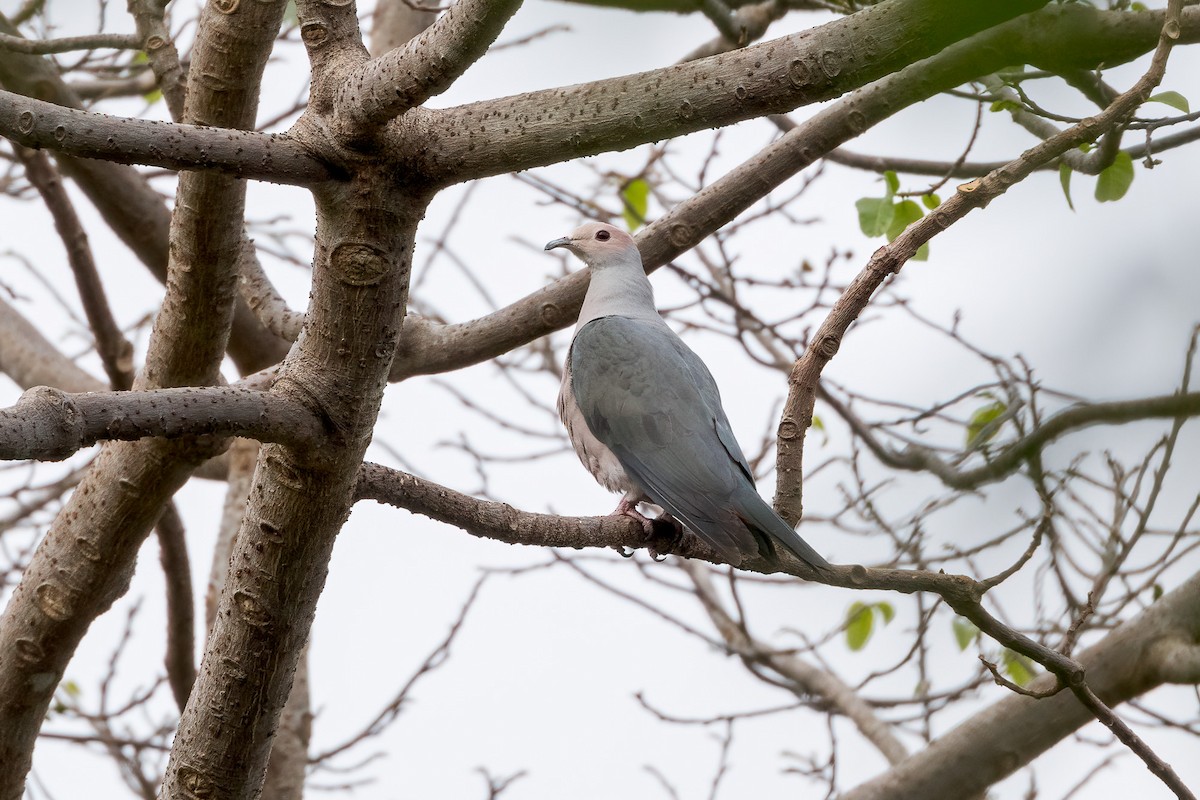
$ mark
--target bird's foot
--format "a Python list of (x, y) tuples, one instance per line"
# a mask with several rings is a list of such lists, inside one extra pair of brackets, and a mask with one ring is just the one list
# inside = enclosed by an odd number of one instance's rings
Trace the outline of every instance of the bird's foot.
[(683, 525), (671, 515), (664, 512), (661, 516), (652, 520), (652, 529), (647, 535), (647, 548), (652, 558), (656, 561), (665, 560), (666, 556), (677, 549), (685, 535)]
[(663, 513), (659, 518), (650, 518), (637, 511), (637, 502), (623, 497), (617, 507), (609, 516), (614, 517), (625, 516), (638, 521), (642, 526), (645, 545), (654, 561), (660, 561), (677, 546), (683, 534), (683, 526), (669, 514)]

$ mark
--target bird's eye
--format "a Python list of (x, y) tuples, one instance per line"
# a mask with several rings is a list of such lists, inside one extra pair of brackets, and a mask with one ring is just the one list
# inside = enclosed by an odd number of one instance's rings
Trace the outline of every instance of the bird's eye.
[(607, 230), (601, 230), (596, 233), (596, 239), (603, 241), (609, 240), (611, 235)]

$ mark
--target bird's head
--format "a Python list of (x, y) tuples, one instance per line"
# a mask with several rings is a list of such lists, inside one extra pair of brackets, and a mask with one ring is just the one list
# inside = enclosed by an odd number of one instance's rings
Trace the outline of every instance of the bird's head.
[(553, 240), (545, 245), (545, 251), (562, 247), (573, 253), (592, 268), (602, 267), (617, 263), (635, 263), (640, 267), (641, 261), (636, 244), (629, 234), (609, 224), (597, 222), (589, 222), (578, 228), (568, 236)]

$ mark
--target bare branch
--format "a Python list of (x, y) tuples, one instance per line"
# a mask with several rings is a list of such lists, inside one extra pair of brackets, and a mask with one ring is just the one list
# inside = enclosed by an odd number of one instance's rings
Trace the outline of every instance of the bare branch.
[[(982, 711), (941, 737), (935, 746), (916, 752), (900, 765), (842, 795), (845, 800), (917, 800), (942, 795), (946, 786), (954, 786), (957, 794), (965, 797), (977, 794), (1035, 758), (1095, 717), (1072, 693), (1062, 692), (1041, 700), (1012, 695)], [(1168, 660), (1158, 657), (1164, 647), (1200, 635), (1200, 573), (1193, 576), (1134, 618), (1118, 626), (1099, 643), (1080, 654), (1079, 661), (1086, 670), (1088, 686), (1111, 707), (1146, 692), (1172, 678)], [(1054, 675), (1042, 675), (1026, 688), (1042, 692), (1054, 686)]]
[(296, 141), (285, 134), (274, 134), (118, 117), (66, 108), (5, 91), (0, 91), (0, 134), (28, 147), (49, 149), (71, 156), (105, 160), (123, 164), (143, 164), (175, 169), (200, 169), (237, 177), (308, 186), (334, 177), (329, 168)]
[(714, 625), (732, 651), (748, 662), (765, 666), (779, 674), (798, 690), (828, 704), (833, 710), (849, 719), (864, 737), (881, 752), (891, 765), (899, 763), (909, 756), (907, 750), (888, 725), (881, 720), (867, 702), (833, 673), (815, 666), (796, 656), (778, 652), (755, 641), (743, 627), (739, 625), (723, 606), (712, 584), (708, 569), (697, 562), (685, 561), (679, 565), (692, 581), (700, 600)]
[(167, 643), (165, 661), (168, 681), (177, 706), (182, 712), (195, 680), (195, 640), (194, 607), (190, 565), (183, 522), (173, 501), (165, 505), (162, 515), (155, 526), (166, 587)]
[(178, 121), (183, 120), (186, 91), (186, 75), (181, 64), (178, 51), (164, 19), (165, 5), (157, 0), (132, 0), (127, 4), (136, 24), (139, 45), (147, 57), (158, 87), (161, 91), (173, 120)]
[(24, 54), (43, 55), (102, 48), (125, 49), (138, 49), (141, 45), (140, 38), (132, 35), (102, 33), (43, 40), (33, 40), (7, 34), (0, 33), (0, 49)]
[[(1022, 19), (950, 48), (938, 55), (904, 69), (854, 93), (814, 115), (726, 175), (675, 206), (636, 236), (643, 262), (649, 273), (691, 248), (736, 217), (780, 184), (838, 147), (907, 106), (959, 84), (980, 73), (1000, 69), (1015, 55), (1003, 47), (1028, 41), (1031, 49), (1041, 47), (1038, 37), (1045, 35), (1047, 21), (1032, 22)], [(588, 272), (582, 269), (495, 312), (471, 321), (446, 325), (414, 317), (407, 319), (390, 378), (393, 382), (415, 375), (445, 371), (477, 363), (574, 323), (587, 288)], [(1200, 9), (1188, 9), (1194, 12), (1189, 35), (1200, 34)]]
[(522, 0), (458, 0), (434, 23), (406, 44), (365, 63), (352, 74), (344, 77), (336, 102), (336, 124), (356, 138), (368, 136), (393, 118), (446, 90), (467, 68), (484, 55), (520, 4)]
[[(571, 87), (534, 92), (437, 111), (415, 109), (388, 128), (389, 147), (398, 153), (412, 153), (411, 142), (438, 133), (415, 158), (411, 168), (438, 183), (458, 182), (629, 147), (835, 98), (985, 31), (989, 42), (974, 42), (976, 63), (988, 66), (961, 77), (953, 85), (1017, 61), (1054, 59), (1063, 68), (1081, 66), (1060, 61), (1072, 57), (1090, 67), (1098, 61), (1125, 61), (1153, 48), (1162, 24), (1162, 13), (1103, 12), (1083, 5), (1058, 6), (1014, 19), (1045, 4), (1036, 1), (992, 3), (964, 15), (960, 6), (941, 8), (941, 1), (886, 0), (853, 15), (795, 35), (757, 44), (731, 53), (648, 72)], [(1185, 42), (1200, 36), (1200, 9), (1188, 9), (1180, 34)], [(878, 45), (870, 50), (856, 49), (847, 37), (859, 42), (868, 37)], [(572, 122), (575, 132), (564, 138), (558, 128)], [(837, 53), (853, 53), (843, 63)], [(909, 26), (919, 26), (920, 34), (911, 33)]]
[(880, 247), (838, 300), (789, 375), (789, 393), (780, 422), (777, 465), (778, 477), (774, 506), (785, 519), (794, 523), (802, 517), (802, 459), (805, 435), (811, 423), (819, 379), (824, 366), (835, 355), (849, 326), (856, 320), (885, 279), (896, 272), (911, 258), (919, 247), (975, 209), (984, 206), (1032, 173), (1038, 166), (1083, 143), (1092, 141), (1125, 120), (1146, 100), (1163, 75), (1169, 50), (1181, 34), (1177, 12), (1169, 13), (1160, 30), (1159, 42), (1150, 68), (1132, 88), (1115, 99), (1104, 111), (1035, 146), (1002, 168), (959, 188), (956, 194), (884, 247)]
[(0, 297), (0, 370), (25, 390), (40, 385), (50, 385), (74, 392), (99, 391), (107, 388), (104, 383), (81, 368), (64, 355), (9, 303)]
[(131, 388), (134, 376), (132, 344), (125, 338), (114, 319), (98, 274), (86, 234), (57, 172), (44, 153), (29, 150), (18, 145), (14, 149), (19, 160), (25, 165), (27, 177), (38, 190), (54, 220), (56, 228), (67, 250), (68, 261), (75, 276), (81, 301), (112, 388), (122, 390)]
[(899, 452), (884, 445), (870, 428), (833, 396), (821, 392), (821, 398), (837, 411), (882, 463), (897, 469), (928, 472), (938, 477), (947, 486), (959, 489), (970, 489), (1005, 478), (1049, 444), (1065, 435), (1099, 424), (1126, 424), (1149, 419), (1170, 419), (1200, 415), (1200, 393), (1193, 392), (1130, 400), (1073, 406), (1052, 416), (1024, 436), (989, 453), (986, 463), (971, 469), (958, 469), (928, 448), (909, 445)]
[(14, 406), (0, 411), (0, 460), (29, 459), (60, 460), (89, 445), (106, 440), (135, 440), (148, 437), (178, 438), (186, 436), (237, 435), (264, 441), (284, 442), (300, 448), (316, 446), (327, 438), (321, 421), (302, 404), (270, 392), (234, 387), (190, 387), (149, 391), (71, 394), (45, 386), (27, 390)]
[(241, 256), (238, 263), (239, 273), (239, 288), (242, 299), (268, 331), (287, 341), (296, 341), (304, 323), (304, 313), (290, 308), (286, 301), (271, 282), (258, 259), (253, 243), (247, 239), (243, 243)]

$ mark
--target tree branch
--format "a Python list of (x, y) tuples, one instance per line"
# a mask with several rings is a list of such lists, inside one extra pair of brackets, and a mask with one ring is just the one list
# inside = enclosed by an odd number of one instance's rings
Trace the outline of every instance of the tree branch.
[(172, 119), (178, 121), (183, 120), (186, 95), (186, 75), (181, 64), (178, 51), (164, 19), (165, 5), (158, 0), (130, 0), (128, 8), (135, 21), (139, 45), (146, 55), (156, 82), (166, 102)]
[(1200, 393), (1193, 392), (1140, 399), (1074, 406), (1049, 417), (1045, 422), (1021, 438), (999, 448), (988, 456), (987, 463), (971, 469), (957, 469), (928, 448), (910, 445), (898, 452), (884, 445), (871, 430), (837, 399), (825, 393), (821, 394), (822, 400), (831, 405), (881, 462), (896, 469), (928, 472), (936, 476), (947, 486), (956, 489), (971, 489), (1004, 478), (1052, 442), (1065, 435), (1097, 424), (1125, 424), (1149, 419), (1191, 417), (1200, 415)]
[(1038, 166), (1085, 142), (1090, 142), (1122, 122), (1143, 103), (1162, 77), (1170, 49), (1181, 33), (1177, 10), (1166, 13), (1151, 66), (1131, 89), (1117, 97), (1104, 111), (1075, 125), (1032, 148), (1007, 165), (961, 187), (954, 195), (909, 228), (892, 242), (878, 249), (837, 301), (789, 375), (789, 392), (778, 429), (777, 484), (774, 502), (776, 510), (793, 525), (802, 515), (802, 459), (805, 435), (811, 423), (821, 371), (838, 350), (849, 326), (856, 320), (885, 279), (896, 272), (912, 257), (920, 246), (974, 210), (984, 206), (1032, 173)]
[(137, 49), (141, 47), (140, 39), (135, 35), (102, 33), (42, 40), (33, 40), (0, 32), (0, 49), (7, 50), (17, 53), (36, 55), (43, 55), (104, 48), (121, 49)]
[[(167, 275), (170, 214), (162, 199), (141, 174), (125, 165), (55, 153), (61, 172), (76, 182), (112, 229), (159, 281), (166, 283)], [(0, 85), (8, 90), (66, 107), (80, 108), (80, 99), (64, 81), (47, 59), (0, 50)], [(228, 353), (244, 375), (278, 362), (286, 352), (286, 344), (268, 335), (240, 302), (235, 310)], [(19, 32), (0, 15), (0, 31), (15, 36)]]
[[(948, 161), (938, 161), (903, 157), (862, 154), (838, 148), (824, 155), (827, 160), (848, 167), (880, 173), (889, 170), (901, 173), (961, 179), (968, 179), (979, 177), (1004, 166), (1004, 161), (984, 162), (965, 161), (960, 164)], [(1200, 126), (1157, 138), (1152, 141), (1125, 147), (1120, 150), (1135, 160), (1162, 153), (1200, 139)], [(1057, 169), (1057, 162), (1052, 161), (1039, 167), (1039, 171)], [(789, 130), (796, 124), (792, 123), (782, 129)]]
[(194, 169), (285, 184), (309, 186), (335, 177), (328, 167), (297, 141), (287, 135), (134, 119), (72, 109), (32, 99), (12, 92), (0, 91), (0, 135), (31, 148), (46, 148), (70, 156), (105, 160), (122, 164), (144, 164), (179, 170)]
[(967, 9), (952, 0), (888, 0), (806, 32), (748, 47), (732, 53), (627, 76), (475, 103), (440, 111), (413, 110), (387, 130), (395, 152), (412, 153), (406, 142), (419, 139), (423, 145), (412, 157), (411, 169), (439, 183), (459, 182), (634, 146), (831, 99), (929, 56), (962, 39), (1044, 5), (1046, 0), (999, 0)]
[(51, 385), (75, 392), (100, 391), (108, 388), (103, 382), (90, 374), (64, 355), (9, 303), (0, 297), (0, 371), (8, 376), (19, 386), (26, 388), (41, 385)]
[[(784, 182), (836, 148), (908, 106), (1024, 56), (1020, 49), (1025, 41), (1032, 50), (1048, 45), (1039, 37), (1057, 35), (1023, 19), (1007, 23), (858, 90), (800, 124), (747, 161), (654, 221), (636, 237), (648, 273), (690, 249)], [(490, 314), (468, 322), (444, 325), (415, 317), (407, 318), (390, 380), (456, 369), (491, 358), (575, 322), (588, 282), (588, 271), (581, 270)], [(1200, 31), (1200, 13), (1195, 21)]]
[[(659, 555), (674, 555), (722, 564), (721, 559), (694, 536), (646, 538), (639, 524), (630, 519), (615, 517), (586, 518), (566, 517), (520, 511), (507, 504), (473, 498), (403, 472), (368, 463), (361, 468), (355, 497), (391, 504), (455, 526), (471, 534), (512, 543), (557, 547), (613, 547), (623, 550), (647, 547)], [(983, 605), (984, 594), (995, 585), (995, 581), (977, 581), (965, 576), (914, 570), (873, 569), (855, 565), (839, 566), (818, 573), (788, 553), (780, 553), (778, 562), (757, 557), (740, 564), (741, 569), (766, 574), (782, 572), (809, 580), (847, 588), (936, 593), (956, 612), (972, 622), (980, 631), (1012, 650), (1033, 659), (1055, 675), (1058, 683), (1044, 689), (1051, 693), (1067, 686), (1080, 695), (1089, 691), (1082, 664), (1000, 622)], [(1134, 751), (1150, 762), (1148, 749)]]
[[(1042, 699), (1011, 694), (942, 736), (933, 746), (917, 752), (895, 768), (842, 795), (845, 800), (922, 800), (943, 795), (946, 786), (953, 786), (957, 795), (965, 797), (977, 794), (1025, 765), (1095, 717), (1069, 692)], [(1111, 707), (1143, 694), (1165, 682), (1200, 680), (1200, 669), (1184, 675), (1174, 674), (1164, 653), (1186, 641), (1193, 654), (1200, 650), (1194, 643), (1200, 639), (1200, 574), (1195, 574), (1174, 591), (1168, 593), (1136, 617), (1119, 625), (1097, 644), (1078, 655), (1093, 691)], [(1040, 693), (1053, 688), (1055, 677), (1043, 674), (1027, 687)]]
[[(0, 797), (20, 796), (30, 764), (33, 744), (59, 680), (90, 623), (127, 590), (137, 552), (167, 502), (197, 466), (224, 447), (224, 440), (205, 437), (175, 441), (152, 440), (107, 445), (41, 540), (0, 620), (0, 696), (20, 699), (0, 706)], [(186, 173), (180, 177), (171, 225), (168, 291), (152, 331), (145, 368), (136, 382), (141, 388), (216, 384), (234, 314), (236, 259), (242, 236), (244, 185), (220, 176)], [(185, 121), (229, 128), (252, 128), (262, 73), (284, 12), (284, 3), (207, 4), (201, 14), (193, 56)], [(14, 67), (29, 56), (0, 59), (0, 78), (7, 86)], [(28, 66), (33, 72), (46, 67), (36, 63)], [(29, 75), (17, 75), (17, 81), (30, 82)]]
[(166, 587), (166, 616), (167, 620), (165, 665), (169, 684), (178, 709), (182, 712), (195, 680), (195, 640), (194, 607), (190, 565), (183, 522), (173, 501), (167, 503), (155, 526)]
[(738, 624), (721, 603), (713, 586), (709, 570), (696, 561), (684, 561), (679, 565), (692, 581), (701, 602), (714, 625), (730, 649), (749, 664), (761, 664), (782, 676), (799, 692), (815, 697), (852, 722), (867, 741), (874, 745), (890, 764), (901, 763), (908, 755), (908, 751), (892, 730), (856, 692), (830, 671), (817, 667), (794, 655), (763, 646)]
[(428, 28), (404, 45), (367, 62), (342, 79), (336, 102), (335, 124), (345, 133), (358, 137), (370, 136), (390, 120), (446, 90), (470, 66), (483, 56), (520, 5), (522, 0), (458, 0)]
[(264, 391), (235, 387), (187, 387), (149, 391), (72, 394), (41, 385), (24, 392), (15, 405), (0, 411), (0, 459), (61, 460), (96, 442), (116, 440), (131, 441), (149, 437), (175, 438), (210, 435), (225, 436), (235, 435), (267, 442), (279, 442), (302, 448), (318, 446), (327, 438), (321, 422), (305, 405)]
[(27, 177), (41, 195), (67, 251), (68, 262), (75, 276), (79, 295), (100, 356), (112, 388), (122, 390), (130, 388), (134, 379), (132, 345), (125, 337), (114, 319), (88, 243), (87, 236), (58, 174), (46, 154), (16, 145), (13, 151), (25, 167)]

